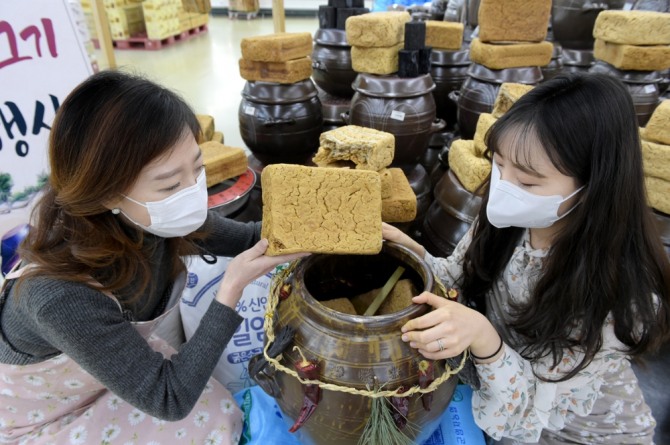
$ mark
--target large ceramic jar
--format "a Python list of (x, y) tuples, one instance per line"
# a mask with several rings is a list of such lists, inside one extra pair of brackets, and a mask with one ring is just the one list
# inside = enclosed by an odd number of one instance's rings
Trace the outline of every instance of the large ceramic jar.
[(347, 43), (345, 31), (336, 29), (318, 29), (314, 36), (314, 45), (312, 55), (313, 79), (316, 84), (325, 91), (333, 95), (349, 98), (353, 97), (354, 91), (351, 86), (357, 74), (352, 67), (351, 48)]
[(560, 43), (564, 49), (581, 49), (592, 50), (594, 44), (593, 29), (597, 15), (604, 10), (608, 10), (623, 9), (626, 0), (603, 0), (599, 1), (585, 0), (552, 0), (552, 6), (551, 21), (554, 40)]
[(431, 254), (442, 257), (448, 257), (453, 251), (458, 243), (468, 230), (476, 218), (482, 203), (482, 198), (466, 190), (450, 169), (444, 174), (434, 190), (434, 200), (429, 209), (424, 222), (422, 243)]
[(647, 123), (659, 102), (660, 96), (659, 84), (662, 79), (661, 74), (656, 71), (626, 71), (620, 70), (609, 64), (603, 61), (597, 61), (588, 72), (606, 74), (618, 78), (627, 86), (633, 100), (639, 126), (644, 127)]
[(549, 80), (555, 77), (563, 72), (564, 64), (562, 57), (562, 48), (560, 44), (556, 42), (552, 42), (554, 47), (551, 60), (547, 66), (541, 67), (543, 77), (543, 81)]
[(542, 73), (539, 67), (512, 68), (497, 70), (490, 69), (482, 65), (474, 63), (468, 68), (468, 77), (463, 84), (460, 91), (450, 93), (450, 97), (458, 104), (458, 125), (462, 139), (473, 139), (480, 113), (491, 113), (501, 84), (508, 82), (535, 85), (542, 80)]
[(429, 74), (413, 78), (400, 78), (396, 76), (381, 76), (360, 73), (353, 84), (355, 91), (347, 120), (351, 124), (375, 129), (395, 134), (395, 153), (392, 166), (399, 166), (417, 163), (425, 153), (432, 134), (443, 129), (445, 122), (436, 120), (436, 107), (432, 92), (436, 87)]
[(343, 114), (347, 113), (350, 107), (351, 99), (349, 98), (339, 96), (335, 96), (317, 87), (318, 91), (319, 91), (318, 96), (321, 104), (323, 117), (323, 131), (329, 131), (345, 125)]
[(457, 51), (441, 50), (432, 49), (431, 58), (431, 75), (436, 86), (433, 92), (436, 105), (436, 113), (437, 117), (445, 121), (448, 129), (453, 129), (457, 121), (457, 105), (447, 96), (453, 91), (458, 91), (467, 77), (467, 72), (471, 62), (469, 58), (469, 50), (466, 48)]
[(321, 104), (317, 96), (317, 90), (310, 78), (293, 84), (283, 84), (263, 82), (247, 82), (244, 87), (238, 113), (241, 137), (249, 149), (264, 163), (301, 163), (317, 150), (319, 145), (319, 136), (322, 130), (323, 120)]
[(572, 73), (587, 72), (592, 67), (595, 62), (595, 60), (592, 49), (571, 49), (563, 48), (561, 54), (561, 60), (563, 64), (563, 72), (568, 73)]
[(661, 235), (661, 242), (663, 243), (666, 253), (670, 258), (670, 215), (665, 214), (659, 211), (654, 210), (655, 221), (659, 231)]
[[(407, 389), (419, 384), (419, 367), (424, 358), (400, 339), (400, 329), (407, 321), (427, 313), (431, 309), (425, 305), (411, 305), (392, 314), (367, 317), (342, 313), (326, 307), (318, 302), (336, 298), (351, 297), (383, 286), (399, 265), (406, 269), (401, 278), (411, 280), (418, 292), (427, 291), (436, 292), (435, 283), (427, 264), (412, 251), (396, 244), (386, 242), (379, 255), (313, 255), (300, 260), (292, 274), (282, 283), (285, 299), (280, 301), (274, 312), (273, 333), (288, 325), (295, 330), (295, 335), (282, 354), (281, 364), (290, 369), (301, 357), (294, 346), (309, 360), (318, 363), (318, 380), (323, 383), (336, 385), (341, 388), (365, 391), (376, 386), (392, 391), (402, 386)], [(364, 395), (324, 389), (315, 411), (299, 430), (301, 443), (323, 445), (357, 444), (371, 413), (371, 398)], [(431, 434), (448, 404), (458, 379), (454, 375), (437, 387), (433, 393), (431, 411), (426, 410), (419, 394), (410, 395), (408, 421), (416, 426), (415, 431), (403, 431), (413, 440), (419, 432)], [(298, 418), (304, 400), (302, 384), (292, 375), (277, 369), (270, 382), (261, 386), (273, 395), (282, 411), (291, 423)], [(444, 361), (432, 362), (438, 377), (444, 373)]]

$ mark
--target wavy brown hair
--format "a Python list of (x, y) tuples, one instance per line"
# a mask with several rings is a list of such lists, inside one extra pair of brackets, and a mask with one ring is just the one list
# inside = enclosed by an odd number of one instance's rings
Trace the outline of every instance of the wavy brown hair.
[[(538, 137), (541, 148), (518, 143), (512, 152), (522, 164), (528, 149), (543, 148), (554, 166), (565, 175), (575, 178), (585, 189), (580, 193), (579, 204), (565, 218), (566, 223), (553, 241), (549, 254), (544, 261), (542, 275), (533, 287), (529, 301), (514, 304), (511, 325), (524, 341), (522, 355), (530, 360), (551, 354), (555, 366), (561, 361), (564, 350), (571, 349), (585, 353), (583, 361), (559, 380), (567, 380), (589, 364), (602, 345), (602, 328), (609, 312), (614, 316), (614, 333), (634, 357), (656, 349), (668, 338), (670, 314), (670, 265), (646, 198), (641, 151), (636, 115), (630, 94), (621, 82), (609, 75), (575, 75), (556, 77), (536, 87), (525, 95), (502, 117), (494, 124), (487, 135), (489, 154), (497, 152), (502, 136), (508, 132), (531, 131)], [(465, 254), (463, 292), (470, 305), (484, 312), (488, 293), (508, 262), (524, 231), (514, 227), (498, 229), (488, 221), (486, 210), (489, 193), (485, 194), (471, 245)]]
[[(33, 225), (20, 250), (20, 256), (34, 265), (24, 276), (40, 275), (63, 280), (87, 283), (93, 278), (102, 284), (102, 290), (113, 292), (132, 289), (133, 295), (117, 295), (122, 300), (129, 300), (139, 296), (150, 283), (149, 248), (144, 241), (144, 232), (138, 227), (129, 225), (105, 207), (104, 203), (115, 202), (132, 187), (143, 168), (152, 161), (166, 154), (190, 132), (195, 136), (201, 131), (196, 116), (189, 106), (176, 94), (142, 77), (115, 71), (103, 71), (88, 78), (71, 92), (58, 110), (50, 133), (49, 146), (50, 175), (42, 196), (33, 211)], [(172, 258), (172, 278), (185, 268), (179, 255), (197, 253), (193, 240), (199, 238), (198, 233), (190, 237), (166, 239), (168, 251)]]

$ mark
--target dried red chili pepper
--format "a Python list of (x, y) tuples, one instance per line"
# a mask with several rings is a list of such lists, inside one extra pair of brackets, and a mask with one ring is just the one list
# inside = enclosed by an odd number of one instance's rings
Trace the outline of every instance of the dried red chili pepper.
[[(298, 417), (293, 425), (288, 431), (292, 433), (296, 431), (304, 425), (316, 409), (321, 399), (321, 389), (319, 385), (315, 384), (303, 384), (303, 405)], [(298, 375), (304, 379), (317, 380), (319, 376), (318, 374), (319, 368), (318, 363), (307, 360), (301, 354), (302, 358), (295, 363), (295, 368)]]
[[(392, 415), (395, 424), (398, 430), (402, 430), (406, 426), (409, 413), (410, 405), (410, 401), (408, 397), (391, 397), (390, 403), (394, 408)], [(399, 393), (402, 393), (406, 391), (406, 387), (402, 386), (399, 389)]]
[(292, 288), (290, 284), (286, 283), (281, 286), (279, 293), (279, 298), (281, 301), (285, 300), (290, 296)]
[[(419, 385), (421, 389), (424, 389), (431, 385), (435, 379), (434, 375), (435, 373), (434, 366), (434, 362), (426, 360), (421, 360), (419, 363)], [(433, 396), (432, 392), (422, 394), (422, 402), (423, 406), (426, 411), (430, 411), (432, 402)]]

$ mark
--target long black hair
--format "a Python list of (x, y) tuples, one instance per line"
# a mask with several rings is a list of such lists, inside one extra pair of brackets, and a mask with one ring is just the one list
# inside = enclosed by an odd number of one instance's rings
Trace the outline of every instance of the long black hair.
[[(492, 126), (487, 136), (488, 157), (497, 151), (502, 137), (509, 132), (532, 132), (541, 147), (531, 147), (523, 143), (513, 146), (511, 157), (527, 157), (529, 149), (543, 149), (555, 167), (584, 186), (575, 209), (567, 215), (544, 260), (542, 274), (532, 288), (529, 301), (513, 304), (510, 324), (524, 342), (521, 353), (526, 359), (535, 359), (552, 354), (554, 367), (562, 360), (564, 350), (569, 349), (584, 353), (584, 360), (559, 380), (567, 380), (589, 364), (602, 345), (602, 328), (608, 314), (613, 313), (615, 334), (632, 355), (639, 355), (660, 345), (667, 337), (669, 324), (670, 266), (646, 198), (638, 127), (632, 100), (625, 86), (609, 75), (573, 75), (560, 76), (538, 86), (520, 98), (514, 106)], [(471, 245), (465, 255), (462, 289), (466, 300), (484, 312), (486, 295), (503, 271), (525, 229), (511, 227), (499, 229), (491, 225), (486, 216), (488, 193), (485, 194)]]

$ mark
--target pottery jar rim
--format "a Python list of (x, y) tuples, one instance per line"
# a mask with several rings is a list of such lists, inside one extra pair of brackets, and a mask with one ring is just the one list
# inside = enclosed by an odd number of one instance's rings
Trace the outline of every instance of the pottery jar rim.
[[(367, 331), (387, 330), (397, 325), (399, 327), (410, 319), (416, 318), (428, 312), (430, 308), (425, 304), (413, 304), (392, 314), (368, 316), (346, 314), (329, 308), (319, 303), (317, 299), (313, 297), (304, 284), (306, 272), (314, 262), (325, 255), (315, 254), (308, 257), (301, 259), (295, 270), (291, 281), (303, 283), (297, 296), (302, 299), (312, 316), (322, 321), (327, 322), (334, 320), (345, 325), (362, 327)], [(408, 248), (396, 243), (385, 241), (380, 253), (386, 253), (397, 259), (402, 259), (402, 255), (407, 255), (412, 261), (404, 264), (413, 268), (423, 281), (424, 287), (417, 292), (429, 291), (433, 292), (435, 283), (432, 273), (427, 263), (414, 252)]]
[(318, 92), (311, 78), (291, 84), (283, 84), (259, 81), (255, 82), (247, 81), (243, 89), (242, 93), (243, 98), (251, 102), (267, 104), (288, 104), (305, 101), (317, 96)]
[(329, 46), (334, 46), (350, 48), (346, 38), (346, 33), (344, 30), (334, 29), (318, 29), (315, 33), (313, 38), (314, 42), (320, 45)]
[(359, 73), (352, 84), (352, 88), (356, 91), (367, 96), (386, 98), (406, 98), (424, 95), (433, 91), (436, 87), (430, 74), (423, 75), (413, 78), (400, 78), (394, 75), (383, 76), (363, 73)]
[(431, 55), (431, 64), (441, 66), (466, 66), (471, 64), (471, 61), (469, 57), (469, 49), (449, 50), (441, 50), (433, 48)]
[(510, 68), (495, 70), (480, 64), (472, 63), (467, 73), (471, 77), (483, 81), (494, 83), (509, 83), (534, 84), (539, 83), (543, 78), (542, 72), (540, 67), (532, 67)]

